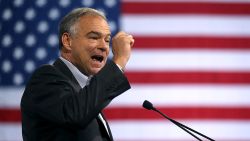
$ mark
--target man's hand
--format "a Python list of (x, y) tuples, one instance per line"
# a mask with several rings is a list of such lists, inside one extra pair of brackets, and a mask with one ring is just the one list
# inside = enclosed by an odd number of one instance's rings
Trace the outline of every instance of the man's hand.
[(113, 57), (113, 61), (124, 69), (130, 57), (131, 51), (132, 45), (133, 47), (134, 41), (133, 36), (121, 31), (122, 32), (119, 32), (113, 37), (112, 42), (112, 51), (114, 56)]

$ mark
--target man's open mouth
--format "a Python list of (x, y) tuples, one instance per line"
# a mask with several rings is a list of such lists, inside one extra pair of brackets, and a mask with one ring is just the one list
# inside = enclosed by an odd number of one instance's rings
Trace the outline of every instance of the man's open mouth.
[(104, 58), (103, 56), (99, 55), (93, 55), (91, 58), (92, 60), (102, 62)]

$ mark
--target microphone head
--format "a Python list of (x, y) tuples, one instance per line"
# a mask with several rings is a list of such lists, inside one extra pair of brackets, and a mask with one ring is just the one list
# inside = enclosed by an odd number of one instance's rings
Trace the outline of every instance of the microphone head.
[(150, 110), (154, 109), (153, 104), (150, 102), (146, 100), (143, 102), (143, 107), (149, 110)]

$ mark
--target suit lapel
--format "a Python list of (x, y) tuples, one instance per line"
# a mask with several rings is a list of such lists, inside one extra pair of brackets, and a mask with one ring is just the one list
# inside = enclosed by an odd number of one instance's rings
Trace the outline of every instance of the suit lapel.
[[(81, 88), (81, 87), (72, 73), (66, 65), (62, 60), (58, 58), (53, 64), (53, 66), (59, 70), (63, 75), (69, 79), (72, 84), (72, 85), (78, 92)], [(109, 137), (111, 141), (113, 141), (113, 139), (110, 128), (107, 121), (106, 121), (105, 117), (102, 112), (101, 114), (106, 124), (108, 129), (108, 134), (106, 129), (104, 125), (104, 124), (101, 119), (100, 120), (98, 116), (96, 119), (98, 122), (99, 126), (102, 126), (105, 131), (105, 135), (106, 133), (107, 137)]]
[(60, 72), (70, 80), (70, 82), (74, 83), (73, 84), (72, 86), (78, 91), (82, 88), (81, 87), (79, 83), (78, 83), (76, 79), (72, 73), (66, 65), (62, 60), (58, 58), (53, 64)]

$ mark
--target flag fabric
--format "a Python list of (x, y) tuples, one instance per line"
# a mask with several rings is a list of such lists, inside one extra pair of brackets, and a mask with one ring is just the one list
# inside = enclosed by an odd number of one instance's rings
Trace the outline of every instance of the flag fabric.
[(26, 0), (2, 1), (0, 3), (0, 42), (1, 46), (0, 55), (0, 141), (21, 141), (21, 130), (19, 106), (21, 96), (24, 86), (33, 70), (38, 66), (44, 63), (50, 63), (58, 56), (57, 25), (60, 18), (75, 7), (87, 6), (99, 9), (105, 12), (108, 17), (113, 33), (121, 29), (134, 36), (135, 42), (130, 60), (125, 70), (127, 76), (131, 84), (131, 89), (112, 101), (111, 105), (105, 109), (105, 114), (109, 122), (115, 141), (186, 141), (195, 139), (156, 113), (142, 108), (142, 103), (146, 99), (152, 102), (154, 106), (167, 115), (194, 129), (199, 131), (216, 140), (231, 141), (245, 141), (250, 140), (250, 24), (250, 0), (244, 0), (124, 0), (120, 1), (112, 0), (97, 1), (89, 0), (74, 1), (66, 0), (51, 1), (45, 0), (39, 0), (31, 1)]
[(35, 68), (43, 64), (52, 63), (58, 56), (59, 51), (58, 42), (58, 25), (60, 20), (65, 14), (78, 7), (91, 7), (100, 10), (106, 15), (109, 20), (110, 27), (113, 34), (115, 34), (120, 26), (119, 24), (120, 6), (120, 1), (112, 0), (97, 1), (89, 0), (79, 0), (77, 1), (65, 0), (0, 0), (0, 57), (0, 141), (22, 141), (21, 128), (20, 102), (24, 87)]

